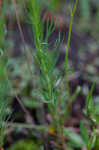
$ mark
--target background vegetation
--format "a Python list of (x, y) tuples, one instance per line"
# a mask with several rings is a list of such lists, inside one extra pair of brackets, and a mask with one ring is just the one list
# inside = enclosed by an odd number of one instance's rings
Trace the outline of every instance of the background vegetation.
[(1, 150), (5, 149), (6, 150), (57, 150), (99, 150), (99, 133), (98, 129), (99, 123), (99, 60), (99, 46), (98, 48), (99, 40), (98, 27), (99, 23), (98, 19), (99, 13), (99, 4), (98, 0), (77, 0), (73, 1), (69, 0), (53, 0), (49, 1), (41, 0), (21, 0), (23, 1), (15, 0), (4, 0), (0, 2), (0, 146)]

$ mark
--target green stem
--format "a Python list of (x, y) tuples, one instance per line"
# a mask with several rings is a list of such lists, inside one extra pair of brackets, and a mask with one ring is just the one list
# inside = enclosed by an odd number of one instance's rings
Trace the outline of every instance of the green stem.
[(73, 21), (74, 15), (76, 11), (78, 2), (78, 0), (76, 0), (76, 1), (74, 5), (73, 9), (71, 9), (71, 15), (69, 29), (68, 37), (66, 49), (65, 62), (65, 70), (66, 84), (66, 89), (68, 90), (68, 94), (70, 94), (69, 85), (68, 72), (68, 60), (69, 50), (71, 38), (71, 34)]

